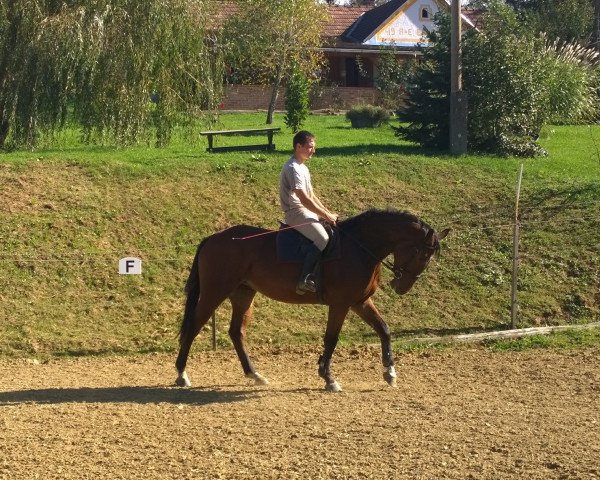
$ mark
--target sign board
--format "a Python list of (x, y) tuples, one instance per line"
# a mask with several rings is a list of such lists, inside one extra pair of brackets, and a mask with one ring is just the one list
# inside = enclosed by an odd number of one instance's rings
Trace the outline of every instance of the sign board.
[(119, 260), (119, 274), (124, 275), (142, 275), (142, 259), (135, 257), (124, 257)]

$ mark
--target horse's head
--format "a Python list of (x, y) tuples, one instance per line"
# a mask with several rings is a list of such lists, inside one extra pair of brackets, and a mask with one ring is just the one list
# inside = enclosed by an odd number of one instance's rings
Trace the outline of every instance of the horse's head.
[(393, 252), (394, 260), (394, 278), (391, 282), (391, 286), (397, 294), (401, 295), (408, 292), (421, 275), (433, 256), (440, 248), (440, 241), (446, 237), (451, 229), (446, 229), (437, 234), (433, 228), (429, 228), (424, 238), (417, 242), (407, 247), (404, 243), (399, 244)]

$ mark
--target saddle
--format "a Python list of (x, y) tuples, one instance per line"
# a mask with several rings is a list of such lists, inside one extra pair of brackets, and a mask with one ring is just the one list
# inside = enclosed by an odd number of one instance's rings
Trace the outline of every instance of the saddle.
[[(276, 235), (276, 249), (278, 262), (297, 263), (302, 263), (305, 255), (306, 247), (311, 241), (296, 230), (283, 223), (280, 223), (280, 229), (286, 229), (279, 231)], [(321, 257), (321, 263), (328, 261), (341, 259), (341, 246), (339, 230), (328, 225), (324, 225), (329, 236), (329, 241)]]

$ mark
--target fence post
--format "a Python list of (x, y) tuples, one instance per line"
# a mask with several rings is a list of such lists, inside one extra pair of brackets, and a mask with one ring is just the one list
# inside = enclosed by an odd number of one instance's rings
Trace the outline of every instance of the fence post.
[(518, 304), (517, 297), (518, 271), (519, 249), (519, 202), (523, 169), (523, 164), (522, 162), (517, 181), (514, 221), (513, 236), (513, 258), (512, 281), (511, 304), (511, 328), (516, 329)]
[(216, 330), (216, 314), (217, 313), (213, 312), (212, 317), (212, 345), (213, 351), (216, 351), (217, 347)]

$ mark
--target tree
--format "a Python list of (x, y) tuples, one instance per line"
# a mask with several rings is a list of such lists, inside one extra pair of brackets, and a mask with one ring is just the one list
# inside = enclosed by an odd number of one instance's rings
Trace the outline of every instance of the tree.
[(244, 83), (256, 83), (270, 85), (272, 89), (267, 115), (267, 124), (271, 124), (280, 87), (290, 75), (294, 64), (309, 80), (315, 77), (322, 65), (323, 57), (318, 49), (321, 45), (321, 36), (327, 17), (326, 5), (310, 0), (242, 0), (238, 2), (239, 12), (224, 23), (223, 36), (227, 51), (227, 63), (235, 72), (237, 81)]
[(222, 84), (221, 61), (207, 40), (205, 27), (209, 10), (209, 0), (148, 0), (142, 3), (132, 0), (21, 0), (0, 3), (0, 146), (8, 136), (17, 145), (35, 146), (41, 135), (51, 133), (64, 127), (70, 116), (81, 125), (85, 140), (98, 142), (113, 141), (118, 144), (126, 144), (149, 139), (153, 134), (159, 146), (169, 141), (172, 127), (182, 113), (187, 117), (197, 114), (199, 108), (210, 108), (219, 101)]
[[(593, 66), (598, 54), (573, 43), (551, 42), (531, 29), (519, 19), (514, 10), (501, 2), (493, 2), (483, 18), (484, 32), (471, 30), (466, 33), (463, 44), (463, 70), (464, 88), (469, 94), (469, 146), (477, 150), (500, 154), (530, 156), (544, 152), (536, 143), (541, 127), (548, 122), (576, 122), (589, 121), (597, 115), (598, 106), (596, 73)], [(396, 129), (400, 136), (424, 145), (445, 148), (448, 142), (449, 80), (449, 50), (450, 40), (449, 17), (439, 13), (434, 19), (437, 29), (427, 34), (431, 45), (424, 50), (422, 63), (417, 67), (408, 90), (409, 97), (405, 108), (399, 112), (399, 118), (409, 124)]]
[(392, 47), (388, 46), (384, 46), (379, 48), (379, 60), (377, 66), (377, 73), (375, 77), (375, 87), (381, 92), (383, 101), (383, 106), (393, 111), (398, 109), (404, 100), (403, 94), (408, 85), (408, 80), (413, 73), (417, 63), (415, 59), (401, 60), (397, 58), (396, 50)]
[[(536, 33), (543, 32), (553, 41), (557, 38), (569, 42), (576, 41), (586, 46), (590, 40), (594, 18), (594, 5), (598, 0), (506, 0), (506, 4), (512, 7), (517, 13), (521, 20), (526, 22)], [(477, 8), (487, 9), (496, 0), (475, 0), (471, 4)]]
[(284, 119), (287, 126), (291, 128), (294, 133), (298, 132), (302, 126), (309, 112), (309, 99), (310, 85), (308, 80), (295, 64), (292, 67), (292, 72), (286, 84), (286, 95), (285, 104), (287, 112)]
[(467, 36), (464, 47), (464, 82), (469, 95), (469, 139), (472, 144), (480, 149), (499, 153), (530, 156), (543, 152), (536, 142), (542, 126), (549, 122), (574, 122), (588, 121), (596, 116), (597, 103), (596, 80), (592, 65), (595, 60), (595, 54), (573, 42), (549, 41), (545, 35), (540, 35), (519, 19), (513, 10), (497, 1), (484, 16), (485, 31), (481, 33), (473, 32)]
[(408, 124), (396, 128), (396, 134), (401, 137), (428, 147), (445, 148), (449, 147), (450, 75), (450, 17), (444, 13), (438, 12), (434, 18), (436, 28), (426, 32), (429, 47), (420, 47), (422, 54), (421, 61), (414, 70), (406, 88), (407, 98), (405, 104), (397, 112), (400, 121)]

